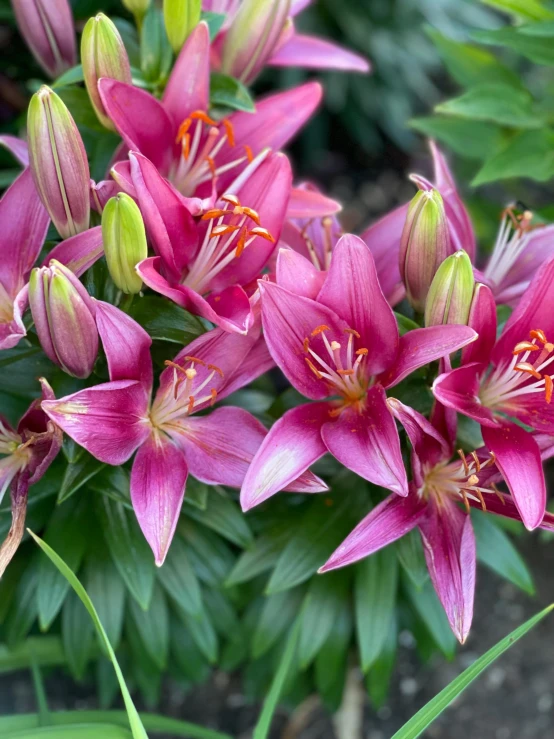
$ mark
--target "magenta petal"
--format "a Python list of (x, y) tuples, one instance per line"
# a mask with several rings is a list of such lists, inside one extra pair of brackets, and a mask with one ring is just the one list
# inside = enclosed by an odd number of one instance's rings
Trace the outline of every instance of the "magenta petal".
[(168, 172), (173, 159), (173, 151), (175, 144), (175, 130), (171, 119), (160, 102), (147, 92), (131, 85), (123, 83), (113, 79), (101, 78), (98, 83), (99, 92), (105, 109), (124, 141), (128, 149), (137, 150), (150, 160), (163, 174)]
[(272, 66), (289, 67), (304, 67), (314, 69), (329, 69), (350, 71), (367, 72), (371, 69), (367, 60), (356, 54), (335, 44), (316, 37), (299, 34), (295, 32), (288, 41), (284, 43), (270, 59), (268, 63)]
[(278, 285), (298, 295), (315, 300), (321, 288), (326, 276), (326, 274), (315, 267), (310, 261), (294, 250), (280, 248), (278, 254), (276, 264), (276, 281)]
[(447, 356), (469, 344), (476, 339), (476, 333), (470, 327), (459, 325), (444, 325), (412, 330), (400, 338), (397, 356), (392, 366), (381, 376), (380, 381), (387, 388), (396, 385), (415, 370), (429, 363)]
[[(268, 350), (264, 337), (260, 336), (256, 342), (249, 351), (245, 347), (246, 356), (242, 355), (242, 359), (239, 364), (236, 370), (226, 376), (223, 388), (218, 394), (218, 400), (222, 399), (230, 395), (237, 390), (245, 386), (274, 367), (275, 363)], [(237, 335), (235, 335), (239, 338), (247, 338)]]
[(476, 559), (475, 540), (470, 516), (460, 510), (452, 501), (445, 499), (442, 506), (431, 505), (427, 516), (423, 518), (419, 525), (424, 547), (427, 564), (434, 587), (446, 613), (452, 630), (459, 641), (463, 644), (467, 637), (472, 622), (475, 584)]
[(246, 511), (284, 489), (303, 473), (316, 461), (326, 453), (327, 449), (321, 437), (321, 426), (329, 420), (329, 403), (313, 403), (299, 406), (288, 411), (274, 424), (262, 443), (247, 472), (241, 492), (241, 507)]
[(478, 335), (477, 339), (462, 350), (462, 363), (467, 364), (473, 362), (480, 362), (488, 364), (496, 339), (497, 322), (496, 305), (494, 297), (490, 288), (479, 282), (475, 287), (468, 321), (468, 325), (476, 331)]
[(176, 130), (183, 121), (189, 116), (191, 112), (199, 110), (207, 111), (209, 104), (210, 64), (210, 39), (208, 27), (205, 22), (200, 22), (191, 33), (179, 54), (167, 83), (162, 100), (163, 106), (172, 118)]
[(102, 233), (101, 226), (96, 226), (67, 239), (61, 242), (52, 249), (43, 261), (42, 266), (48, 266), (51, 260), (54, 259), (69, 268), (78, 278), (93, 265), (96, 261), (102, 257), (104, 252), (103, 248)]
[(381, 287), (390, 304), (394, 305), (404, 297), (405, 290), (399, 273), (399, 256), (400, 242), (408, 208), (408, 204), (396, 208), (369, 227), (360, 236), (368, 246), (373, 255)]
[(292, 188), (287, 213), (287, 218), (320, 218), (337, 213), (342, 209), (342, 205), (337, 201), (326, 196), (313, 186), (309, 184)]
[(474, 362), (438, 376), (433, 384), (432, 390), (435, 397), (442, 404), (474, 419), (483, 425), (495, 427), (498, 425), (491, 410), (481, 404), (479, 397), (480, 379), (487, 366)]
[(162, 258), (166, 269), (178, 280), (181, 276), (182, 272), (194, 257), (198, 244), (198, 232), (193, 218), (179, 194), (159, 173), (153, 163), (139, 153), (132, 151), (129, 155), (132, 180), (148, 234), (155, 252)]
[(12, 320), (5, 323), (0, 323), (0, 350), (12, 348), (17, 345), (21, 338), (26, 335), (26, 329), (22, 319), (23, 314), (28, 305), (28, 285), (25, 285), (16, 296), (13, 305), (5, 306), (13, 311), (13, 316)]
[(116, 307), (108, 303), (100, 301), (95, 301), (95, 316), (98, 330), (106, 356), (111, 380), (136, 380), (142, 383), (147, 393), (151, 392), (153, 377), (152, 364), (150, 356), (151, 337), (134, 319)]
[(249, 299), (244, 290), (240, 285), (234, 285), (224, 289), (224, 290), (212, 292), (206, 299), (207, 304), (211, 307), (215, 315), (213, 318), (208, 318), (215, 324), (232, 332), (246, 333), (252, 324), (253, 319)]
[(95, 386), (56, 400), (43, 401), (42, 406), (44, 412), (74, 440), (102, 462), (113, 465), (123, 464), (149, 435), (148, 412), (148, 396), (142, 385), (134, 381), (118, 381)]
[(346, 566), (366, 557), (402, 537), (414, 528), (426, 513), (427, 504), (412, 490), (407, 497), (403, 498), (396, 495), (391, 495), (374, 508), (355, 528), (335, 551), (319, 572), (324, 572)]
[(309, 336), (311, 348), (321, 357), (328, 357), (321, 335), (311, 336), (313, 331), (324, 324), (329, 328), (329, 337), (343, 337), (347, 324), (330, 309), (312, 300), (294, 294), (272, 283), (259, 281), (262, 298), (262, 317), (264, 333), (269, 350), (275, 361), (295, 388), (307, 397), (316, 400), (322, 400), (330, 394), (326, 382), (317, 378), (309, 368), (305, 360), (307, 356), (303, 349), (305, 339)]
[[(136, 199), (137, 199), (137, 194), (132, 180), (131, 171), (131, 166), (128, 158), (124, 160), (116, 162), (110, 169), (110, 173), (118, 188), (118, 190), (127, 194)], [(126, 148), (125, 155), (127, 156), (128, 153)]]
[(163, 433), (152, 433), (140, 447), (135, 458), (132, 468), (130, 486), (132, 504), (140, 527), (154, 554), (156, 565), (161, 566), (165, 559), (175, 531), (184, 496), (188, 470), (183, 451)]
[(322, 427), (322, 435), (327, 448), (343, 465), (370, 482), (389, 489), (401, 496), (408, 495), (408, 484), (400, 446), (400, 440), (394, 419), (387, 405), (385, 391), (377, 384), (368, 391), (363, 412), (359, 412), (349, 409), (344, 410), (336, 420), (329, 421)]
[(18, 161), (24, 167), (29, 167), (29, 156), (27, 143), (23, 140), (17, 137), (9, 135), (0, 135), (0, 145), (6, 148)]
[(193, 416), (185, 418), (168, 426), (167, 431), (184, 452), (190, 472), (198, 479), (209, 484), (219, 484), (239, 488), (242, 484), (250, 463), (258, 450), (266, 434), (265, 427), (253, 416), (244, 409), (229, 406), (219, 408), (207, 415), (199, 417)]
[(522, 520), (526, 527), (531, 530), (539, 526), (545, 513), (546, 497), (546, 489), (540, 449), (537, 443), (531, 434), (515, 424), (504, 424), (497, 428), (482, 428), (483, 438), (487, 447), (496, 457), (496, 465), (507, 483)]
[(397, 323), (392, 310), (382, 292), (378, 279), (373, 257), (365, 242), (357, 236), (345, 235), (338, 242), (333, 251), (331, 263), (326, 280), (318, 296), (318, 301), (332, 309), (345, 320), (348, 326), (360, 334), (360, 346), (368, 349), (366, 362), (370, 374), (377, 374), (388, 368), (396, 357), (399, 339)]

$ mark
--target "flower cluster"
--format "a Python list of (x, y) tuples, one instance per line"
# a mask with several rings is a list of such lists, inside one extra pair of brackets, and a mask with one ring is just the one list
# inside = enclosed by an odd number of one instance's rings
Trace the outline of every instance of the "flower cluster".
[[(249, 84), (265, 65), (301, 65), (367, 71), (368, 63), (349, 52), (294, 31), (293, 17), (307, 2), (212, 1), (203, 9), (227, 15), (213, 41), (207, 23), (187, 15), (166, 19), (177, 59), (159, 97), (133, 84), (126, 49), (115, 25), (102, 14), (90, 20), (83, 33), (81, 51), (84, 82), (99, 122), (122, 137), (104, 181), (92, 182), (85, 147), (70, 110), (56, 92), (44, 85), (29, 103), (27, 139), (1, 138), (25, 168), (0, 202), (0, 349), (7, 350), (36, 337), (45, 355), (77, 383), (77, 391), (56, 398), (48, 383), (15, 430), (0, 420), (0, 496), (11, 487), (13, 527), (0, 555), (2, 572), (22, 536), (28, 488), (45, 472), (66, 435), (104, 464), (120, 466), (132, 459), (130, 501), (158, 565), (163, 565), (177, 524), (189, 474), (204, 483), (237, 488), (244, 512), (282, 491), (313, 494), (328, 491), (327, 483), (309, 469), (325, 454), (391, 495), (374, 507), (321, 568), (325, 571), (349, 565), (419, 527), (432, 581), (455, 634), (463, 643), (471, 625), (475, 577), (475, 542), (469, 514), (471, 507), (523, 521), (527, 528), (554, 528), (554, 518), (548, 513), (542, 461), (554, 452), (554, 250), (553, 227), (535, 226), (532, 213), (506, 209), (491, 259), (482, 267), (471, 222), (442, 153), (431, 143), (435, 169), (432, 182), (415, 174), (416, 197), (357, 235), (343, 234), (338, 215), (340, 205), (307, 182), (294, 185), (291, 164), (281, 150), (311, 117), (323, 93), (315, 81), (258, 101), (254, 112), (214, 110), (210, 102), (210, 75), (224, 74)], [(22, 32), (47, 74), (57, 75), (75, 63), (75, 40), (67, 1), (13, 2)], [(128, 311), (149, 290), (200, 318), (208, 330), (166, 361), (157, 378), (151, 355), (152, 338)], [(250, 411), (222, 402), (276, 365), (304, 400), (287, 411), (269, 430)], [(432, 387), (434, 405), (428, 418), (394, 396), (407, 377)], [(115, 289), (111, 303), (90, 294), (79, 277), (104, 258)], [(481, 425), (483, 446), (463, 452), (456, 443), (458, 413)], [(514, 308), (497, 339), (497, 305)], [(61, 239), (41, 257), (50, 221)], [(142, 3), (127, 3), (141, 17)]]

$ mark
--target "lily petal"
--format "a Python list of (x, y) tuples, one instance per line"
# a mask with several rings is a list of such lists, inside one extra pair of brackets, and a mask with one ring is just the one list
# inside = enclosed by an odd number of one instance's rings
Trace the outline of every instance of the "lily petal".
[(405, 289), (401, 279), (399, 268), (399, 258), (400, 242), (409, 204), (405, 204), (392, 211), (370, 226), (361, 234), (361, 238), (368, 246), (373, 255), (381, 287), (390, 304), (394, 306), (404, 297)]
[(365, 73), (369, 72), (370, 66), (367, 60), (356, 54), (335, 44), (319, 38), (301, 34), (294, 32), (290, 39), (280, 46), (276, 53), (272, 55), (268, 62), (269, 66), (286, 67), (303, 67), (311, 69), (327, 69), (353, 71)]
[(188, 470), (183, 451), (164, 434), (150, 434), (138, 451), (133, 464), (130, 483), (131, 500), (140, 527), (154, 554), (156, 565), (161, 566), (165, 559), (175, 531), (184, 496)]
[(336, 420), (327, 422), (322, 428), (322, 435), (327, 448), (344, 466), (373, 483), (389, 489), (401, 496), (408, 495), (408, 484), (401, 452), (399, 435), (392, 414), (387, 405), (385, 392), (381, 386), (375, 385), (368, 391), (363, 411), (359, 412), (349, 409), (344, 410)]
[(299, 406), (288, 411), (274, 424), (258, 450), (247, 472), (241, 492), (241, 504), (243, 511), (247, 511), (285, 488), (303, 473), (316, 461), (326, 453), (327, 449), (321, 437), (321, 426), (329, 420), (329, 403), (313, 403)]
[(29, 156), (27, 143), (23, 140), (14, 136), (4, 134), (0, 136), (0, 145), (6, 148), (23, 167), (29, 167)]
[(481, 404), (479, 397), (480, 378), (487, 366), (476, 362), (458, 368), (438, 376), (433, 384), (432, 390), (435, 397), (442, 404), (472, 418), (485, 426), (496, 427), (498, 424), (491, 410)]
[(308, 260), (296, 251), (292, 249), (286, 249), (280, 248), (278, 254), (276, 264), (276, 281), (278, 285), (298, 295), (315, 300), (320, 291), (325, 278), (325, 273), (319, 270)]
[(102, 231), (101, 226), (96, 226), (67, 239), (61, 242), (52, 249), (43, 261), (42, 266), (48, 266), (51, 260), (54, 259), (68, 267), (78, 278), (103, 256), (104, 250), (103, 251)]
[(462, 350), (462, 363), (467, 364), (473, 362), (479, 362), (488, 364), (496, 339), (497, 322), (496, 305), (491, 289), (482, 283), (476, 283), (468, 320), (468, 326), (475, 330), (478, 335), (477, 339)]
[(319, 218), (335, 214), (342, 210), (342, 206), (339, 202), (328, 197), (322, 193), (315, 187), (309, 183), (302, 183), (304, 184), (292, 188), (287, 213), (287, 218)]

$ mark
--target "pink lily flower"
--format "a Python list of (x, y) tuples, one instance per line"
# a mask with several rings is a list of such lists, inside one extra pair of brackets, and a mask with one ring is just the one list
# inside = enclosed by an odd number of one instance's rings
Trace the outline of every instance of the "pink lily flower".
[[(173, 184), (177, 191), (188, 198), (197, 197), (188, 204), (195, 215), (204, 205), (199, 198), (211, 196), (213, 181), (217, 180), (219, 192), (224, 192), (231, 181), (265, 148), (279, 150), (291, 139), (311, 115), (320, 101), (322, 93), (319, 83), (310, 83), (269, 97), (257, 103), (255, 114), (238, 111), (219, 123), (208, 115), (210, 74), (209, 60), (210, 43), (207, 25), (202, 21), (190, 35), (181, 51), (168, 81), (162, 100), (158, 100), (145, 91), (113, 79), (101, 78), (98, 87), (104, 108), (122, 137), (127, 149), (139, 152), (150, 160), (163, 176)], [(120, 162), (115, 167), (114, 178), (130, 179), (128, 162)]]
[[(152, 367), (149, 355), (150, 337), (128, 315), (124, 326), (114, 307), (99, 302), (100, 315), (107, 325), (102, 327), (111, 340), (105, 346), (110, 372), (110, 382), (91, 387), (61, 399), (43, 402), (43, 409), (67, 434), (102, 462), (113, 465), (122, 465), (136, 452), (131, 475), (131, 499), (141, 528), (154, 553), (158, 566), (163, 563), (173, 536), (184, 496), (188, 472), (206, 483), (240, 487), (249, 464), (266, 434), (264, 426), (244, 409), (227, 406), (218, 408), (208, 415), (196, 415), (268, 370), (273, 364), (258, 331), (252, 330), (246, 336), (229, 333), (217, 328), (198, 338), (180, 352), (161, 374), (159, 388), (152, 402)], [(319, 492), (327, 489), (324, 483), (313, 475), (302, 476), (291, 488), (303, 492)]]
[(146, 285), (169, 298), (194, 314), (199, 315), (228, 331), (246, 333), (254, 321), (250, 303), (245, 287), (258, 277), (271, 256), (285, 217), (291, 185), (291, 171), (288, 159), (282, 154), (269, 154), (261, 163), (259, 158), (246, 168), (214, 207), (205, 212), (200, 221), (195, 221), (179, 195), (162, 177), (150, 161), (138, 153), (130, 152), (132, 181), (149, 237), (157, 256), (141, 261), (136, 270)]
[[(280, 284), (260, 281), (264, 335), (271, 355), (294, 387), (313, 402), (293, 408), (274, 424), (255, 457), (245, 479), (241, 494), (242, 508), (247, 510), (278, 492), (328, 451), (344, 465), (362, 477), (404, 496), (409, 492), (396, 424), (386, 404), (386, 390), (396, 385), (416, 369), (467, 345), (475, 339), (475, 331), (465, 326), (439, 326), (411, 331), (400, 338), (394, 315), (381, 290), (371, 252), (359, 237), (345, 235), (335, 247), (326, 279), (315, 300), (299, 295)], [(298, 266), (289, 287), (311, 280), (311, 273), (302, 273)]]
[[(62, 432), (45, 414), (41, 409), (41, 399), (33, 401), (21, 419), (15, 431), (4, 418), (0, 418), (0, 500), (11, 486), (12, 522), (7, 538), (0, 547), (0, 578), (13, 557), (23, 536), (27, 504), (28, 489), (42, 477), (60, 450), (62, 442)], [(54, 393), (46, 380), (41, 378), (42, 400), (54, 399)]]
[(478, 284), (468, 323), (480, 334), (478, 340), (463, 351), (461, 367), (440, 375), (434, 382), (433, 393), (440, 403), (480, 422), (485, 444), (495, 456), (497, 465), (507, 483), (525, 526), (529, 529), (539, 526), (545, 511), (546, 489), (539, 448), (533, 436), (512, 420), (546, 434), (554, 434), (554, 414), (551, 406), (553, 379), (548, 368), (554, 360), (554, 346), (547, 337), (554, 335), (554, 259), (541, 267), (506, 324), (500, 336), (496, 341), (496, 305), (491, 291), (486, 285)]
[(266, 65), (280, 67), (304, 67), (312, 69), (335, 69), (348, 71), (367, 72), (371, 69), (366, 59), (335, 44), (316, 37), (300, 34), (294, 28), (294, 17), (308, 6), (311, 0), (275, 0), (270, 3), (260, 0), (242, 0), (241, 4), (233, 0), (216, 0), (208, 3), (209, 8), (217, 7), (217, 12), (227, 14), (227, 19), (216, 41), (213, 56), (216, 67), (248, 84), (254, 80)]
[[(473, 613), (476, 561), (475, 540), (469, 510), (473, 507), (520, 521), (520, 515), (512, 497), (499, 492), (494, 483), (502, 479), (495, 455), (485, 447), (467, 456), (459, 451), (459, 459), (452, 461), (452, 446), (430, 422), (418, 412), (391, 397), (387, 402), (391, 411), (405, 429), (412, 446), (411, 456), (413, 480), (410, 484), (410, 493), (405, 499), (392, 494), (373, 509), (354, 529), (319, 571), (324, 572), (346, 566), (366, 557), (400, 538), (417, 526), (422, 537), (427, 565), (434, 587), (446, 613), (453, 632), (460, 642), (464, 643), (470, 629)], [(541, 523), (541, 528), (554, 531), (554, 515), (547, 513)], [(544, 450), (547, 456), (552, 454), (552, 442), (547, 442), (550, 448)], [(465, 511), (458, 506), (461, 501), (465, 504)]]

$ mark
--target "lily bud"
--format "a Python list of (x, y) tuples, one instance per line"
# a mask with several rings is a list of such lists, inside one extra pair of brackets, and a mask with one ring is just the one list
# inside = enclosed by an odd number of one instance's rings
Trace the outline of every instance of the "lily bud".
[(46, 86), (42, 86), (38, 92), (34, 94), (29, 105), (27, 126), (28, 132), (30, 167), (38, 193), (54, 224), (62, 237), (67, 238), (88, 229), (90, 216), (90, 173), (85, 149), (77, 127), (69, 111), (59, 96)]
[(13, 9), (19, 29), (34, 57), (50, 77), (55, 78), (76, 64), (76, 45), (74, 24), (71, 10), (68, 0), (12, 0)]
[(168, 39), (175, 53), (178, 54), (189, 35), (199, 22), (201, 15), (201, 0), (164, 0), (163, 7), (164, 22)]
[(425, 326), (452, 324), (466, 325), (468, 320), (475, 282), (471, 261), (466, 251), (460, 250), (445, 259), (435, 274), (428, 293), (425, 308)]
[(143, 282), (135, 270), (136, 265), (147, 257), (147, 244), (144, 224), (140, 210), (132, 198), (124, 193), (120, 193), (116, 196), (109, 199), (103, 211), (102, 218), (102, 234), (105, 254), (108, 267), (111, 277), (119, 289), (128, 294), (136, 294), (141, 290)]
[(130, 66), (126, 50), (121, 37), (114, 23), (104, 13), (98, 13), (94, 18), (90, 18), (84, 28), (81, 40), (81, 57), (85, 84), (92, 104), (99, 120), (105, 127), (115, 131), (115, 127), (111, 120), (106, 113), (99, 94), (97, 84), (99, 79), (104, 77), (131, 84), (131, 75)]
[(66, 267), (53, 259), (48, 267), (36, 268), (32, 271), (29, 284), (29, 301), (32, 315), (41, 345), (46, 355), (67, 373), (79, 378), (86, 378), (91, 374), (98, 351), (98, 337), (92, 300), (76, 276)]
[(286, 35), (287, 29), (287, 20), (290, 14), (291, 0), (243, 0), (226, 35), (222, 52), (221, 71), (238, 79), (247, 85), (254, 79)]
[(410, 204), (401, 238), (399, 266), (401, 277), (406, 287), (407, 297), (416, 312), (423, 313), (428, 291), (438, 268), (451, 251), (447, 220), (441, 195), (435, 190), (419, 190)]
[(122, 0), (123, 5), (138, 19), (140, 19), (145, 15), (149, 8), (152, 0)]

